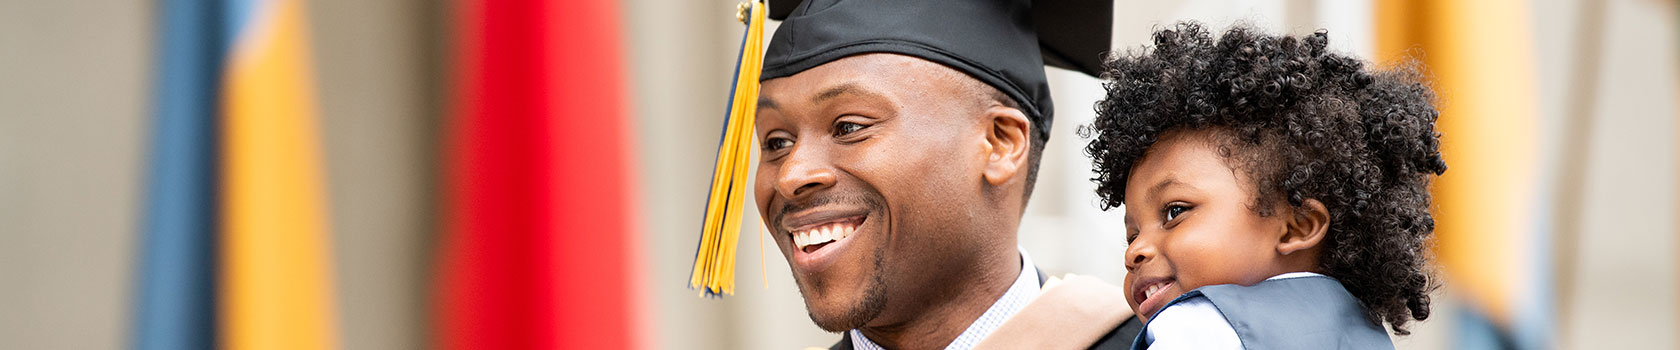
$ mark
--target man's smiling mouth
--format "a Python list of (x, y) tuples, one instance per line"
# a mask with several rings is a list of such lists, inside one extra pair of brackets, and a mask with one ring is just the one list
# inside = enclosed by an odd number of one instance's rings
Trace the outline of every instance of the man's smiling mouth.
[(854, 216), (827, 222), (809, 225), (790, 231), (795, 248), (808, 254), (821, 249), (829, 244), (846, 238), (852, 235), (863, 222), (865, 216)]
[(774, 219), (780, 229), (778, 241), (786, 237), (788, 257), (794, 271), (812, 277), (816, 275), (826, 275), (830, 268), (839, 265), (851, 266), (842, 256), (848, 254), (849, 246), (861, 236), (873, 235), (878, 226), (869, 221), (882, 218), (876, 217), (882, 207), (880, 199), (858, 195), (836, 195), (814, 198), (807, 203), (791, 203), (783, 205), (783, 211), (776, 213)]

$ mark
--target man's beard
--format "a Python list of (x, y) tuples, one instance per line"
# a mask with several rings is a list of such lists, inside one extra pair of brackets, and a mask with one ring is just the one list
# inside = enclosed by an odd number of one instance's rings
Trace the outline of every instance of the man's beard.
[[(819, 328), (832, 333), (836, 333), (858, 328), (863, 326), (883, 312), (887, 303), (887, 297), (886, 284), (883, 277), (883, 255), (876, 253), (873, 263), (874, 270), (864, 292), (863, 298), (840, 313), (832, 315), (820, 315), (815, 313), (807, 300), (807, 310), (811, 319)], [(795, 284), (800, 286), (802, 295), (810, 295), (804, 289), (803, 284)]]

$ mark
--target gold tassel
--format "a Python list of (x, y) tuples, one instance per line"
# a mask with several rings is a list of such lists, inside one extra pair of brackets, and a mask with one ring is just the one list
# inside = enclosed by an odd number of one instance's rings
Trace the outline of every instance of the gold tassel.
[(763, 23), (766, 19), (766, 5), (761, 1), (752, 1), (738, 6), (737, 19), (747, 24), (732, 92), (733, 96), (720, 146), (706, 209), (702, 234), (689, 287), (703, 290), (701, 296), (715, 296), (734, 293), (734, 271), (739, 232), (742, 225), (741, 207), (746, 191), (745, 187), (748, 170), (751, 164), (751, 153), (754, 135), (752, 131), (758, 98), (759, 81), (763, 60)]

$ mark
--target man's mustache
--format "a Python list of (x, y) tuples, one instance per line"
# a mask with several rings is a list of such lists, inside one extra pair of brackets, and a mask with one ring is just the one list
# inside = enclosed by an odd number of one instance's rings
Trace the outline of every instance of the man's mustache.
[(786, 214), (801, 212), (809, 209), (832, 205), (840, 205), (846, 207), (852, 207), (861, 206), (866, 208), (871, 212), (877, 212), (884, 207), (884, 202), (877, 196), (854, 194), (837, 194), (833, 195), (815, 197), (805, 202), (784, 201), (775, 213), (772, 220), (776, 225), (778, 229), (784, 228), (783, 218)]

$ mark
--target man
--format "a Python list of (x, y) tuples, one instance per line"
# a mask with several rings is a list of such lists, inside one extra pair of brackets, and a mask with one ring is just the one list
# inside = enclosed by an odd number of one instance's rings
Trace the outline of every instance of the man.
[[(1028, 0), (869, 1), (811, 0), (795, 7), (782, 2), (771, 3), (771, 18), (783, 19), (766, 52), (755, 127), (761, 150), (755, 183), (756, 203), (781, 252), (787, 258), (812, 320), (823, 330), (846, 333), (834, 349), (968, 349), (980, 344), (1043, 344), (1017, 340), (1060, 336), (1056, 324), (1092, 327), (1087, 320), (1062, 320), (1055, 301), (1037, 296), (1069, 287), (1041, 290), (1046, 278), (1017, 243), (1017, 230), (1032, 190), (1039, 158), (1049, 134), (1052, 113), (1043, 61), (1092, 73), (1100, 67), (1099, 55), (1108, 49), (1111, 4), (1104, 1), (1065, 1), (1034, 5)], [(1135, 337), (1137, 325), (1128, 310), (1093, 310), (1109, 318), (1078, 342), (1080, 347), (1123, 348)], [(1123, 293), (1085, 292), (1092, 299), (1115, 300), (1124, 309)], [(1078, 309), (1079, 305), (1062, 298), (1060, 307)], [(1116, 326), (1128, 318), (1130, 327)]]

